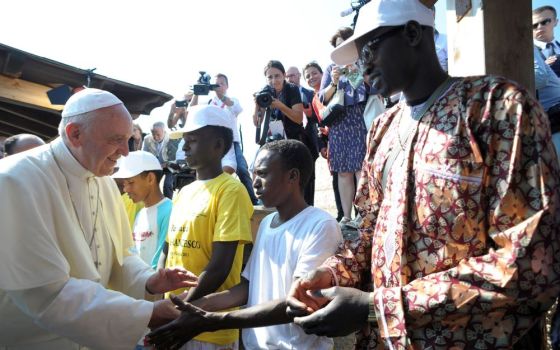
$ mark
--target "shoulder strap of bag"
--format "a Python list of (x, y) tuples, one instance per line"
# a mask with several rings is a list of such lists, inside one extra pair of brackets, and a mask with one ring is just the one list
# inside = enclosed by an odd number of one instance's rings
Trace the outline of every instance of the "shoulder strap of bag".
[(258, 142), (261, 146), (265, 144), (269, 129), (270, 120), (271, 114), (271, 109), (272, 108), (268, 107), (265, 110), (265, 115), (261, 136), (259, 142)]

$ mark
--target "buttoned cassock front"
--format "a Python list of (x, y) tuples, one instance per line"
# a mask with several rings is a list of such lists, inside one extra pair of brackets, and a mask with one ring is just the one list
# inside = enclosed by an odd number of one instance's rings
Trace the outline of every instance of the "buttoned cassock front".
[(2, 229), (2, 242), (0, 248), (0, 348), (15, 349), (77, 349), (83, 346), (106, 349), (131, 349), (144, 332), (151, 316), (153, 304), (147, 301), (134, 299), (143, 297), (146, 280), (154, 272), (136, 256), (128, 254), (128, 250), (133, 244), (127, 218), (117, 187), (110, 177), (97, 177), (81, 166), (60, 138), (47, 145), (0, 161), (0, 186), (6, 204), (0, 212), (0, 225)]

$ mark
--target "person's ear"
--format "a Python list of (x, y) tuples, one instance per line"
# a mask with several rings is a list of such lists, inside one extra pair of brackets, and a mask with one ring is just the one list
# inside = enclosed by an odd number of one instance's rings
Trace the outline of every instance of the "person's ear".
[(219, 137), (215, 139), (215, 146), (216, 150), (220, 150), (225, 157), (226, 152), (227, 153), (225, 149), (225, 142), (223, 138)]
[(294, 168), (289, 171), (289, 180), (290, 184), (300, 183), (299, 182), (300, 177), (300, 173), (299, 169), (295, 168)]
[(416, 21), (410, 21), (405, 24), (404, 33), (409, 45), (415, 47), (419, 45), (422, 39), (422, 36), (423, 30), (420, 24)]
[(157, 178), (156, 180), (156, 175), (152, 172), (148, 172), (147, 176), (148, 178), (147, 177), (148, 182), (150, 185), (156, 182)]
[(77, 147), (81, 145), (81, 139), (83, 136), (83, 131), (79, 124), (70, 122), (72, 123), (68, 123), (65, 127), (65, 132), (68, 140), (72, 146)]

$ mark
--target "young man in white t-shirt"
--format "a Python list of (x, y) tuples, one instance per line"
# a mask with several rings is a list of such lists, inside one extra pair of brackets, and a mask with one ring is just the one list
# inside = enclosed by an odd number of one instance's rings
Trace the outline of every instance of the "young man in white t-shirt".
[(158, 160), (152, 153), (145, 151), (135, 151), (130, 153), (119, 162), (119, 170), (111, 177), (123, 180), (123, 188), (134, 203), (144, 203), (144, 208), (140, 209), (136, 215), (132, 229), (135, 246), (135, 252), (148, 264), (155, 269), (158, 263), (167, 232), (172, 206), (171, 200), (164, 196), (159, 186), (164, 172)]
[[(294, 280), (319, 266), (329, 255), (334, 253), (342, 239), (339, 227), (335, 219), (323, 210), (307, 205), (302, 192), (311, 175), (312, 159), (307, 147), (301, 142), (294, 140), (282, 140), (265, 144), (259, 152), (255, 161), (255, 178), (253, 184), (257, 196), (268, 207), (276, 207), (277, 211), (265, 217), (261, 223), (251, 256), (243, 273), (241, 283), (223, 292), (211, 294), (193, 302), (194, 306), (173, 298), (175, 302), (184, 313), (180, 318), (152, 333), (148, 338), (159, 346), (166, 347), (181, 344), (202, 331), (236, 328), (244, 328), (242, 338), (245, 349), (332, 349), (334, 343), (328, 338), (305, 334), (302, 329), (292, 323), (292, 318), (286, 315), (286, 297)], [(207, 311), (221, 310), (246, 304), (244, 309), (220, 313)]]

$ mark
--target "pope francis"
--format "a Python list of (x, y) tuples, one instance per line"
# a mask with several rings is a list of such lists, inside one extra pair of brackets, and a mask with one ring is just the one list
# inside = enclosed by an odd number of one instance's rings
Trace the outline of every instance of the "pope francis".
[(148, 327), (154, 327), (174, 319), (178, 314), (169, 301), (162, 300), (154, 302), (142, 300), (146, 294), (163, 292), (183, 287), (196, 285), (196, 276), (181, 268), (152, 271), (138, 256), (128, 253), (133, 244), (127, 217), (116, 185), (108, 175), (112, 174), (118, 158), (128, 154), (128, 141), (132, 133), (132, 120), (123, 103), (110, 92), (87, 88), (73, 95), (65, 105), (59, 127), (60, 137), (48, 144), (20, 154), (0, 160), (0, 185), (5, 203), (0, 213), (1, 236), (0, 251), (0, 349), (82, 349), (86, 348), (107, 349), (133, 349)]

